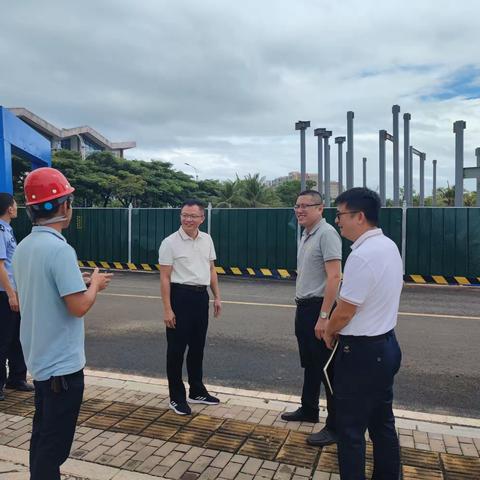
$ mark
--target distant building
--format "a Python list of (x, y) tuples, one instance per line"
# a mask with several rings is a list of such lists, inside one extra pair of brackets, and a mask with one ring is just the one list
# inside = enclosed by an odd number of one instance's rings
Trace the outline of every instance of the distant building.
[(71, 128), (58, 128), (25, 108), (8, 108), (11, 112), (45, 137), (51, 142), (52, 151), (63, 149), (79, 152), (83, 158), (94, 152), (108, 151), (115, 155), (123, 158), (125, 150), (136, 147), (136, 142), (132, 141), (122, 142), (112, 142), (91, 127), (89, 126), (83, 126)]
[[(275, 187), (287, 181), (294, 180), (301, 180), (301, 173), (297, 171), (292, 171), (294, 172), (289, 172), (287, 176), (279, 177), (275, 179), (266, 182), (268, 186)], [(330, 196), (332, 200), (336, 198), (339, 194), (339, 183), (335, 181), (330, 181)], [(317, 173), (306, 173), (306, 180), (310, 180), (315, 182), (313, 188), (317, 190), (317, 183), (318, 177)]]

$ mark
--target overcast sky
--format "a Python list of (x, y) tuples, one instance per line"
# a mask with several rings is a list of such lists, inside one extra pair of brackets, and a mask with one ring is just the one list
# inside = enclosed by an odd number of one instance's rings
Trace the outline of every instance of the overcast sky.
[[(336, 136), (346, 134), (346, 110), (355, 111), (355, 183), (361, 184), (362, 156), (368, 157), (368, 186), (378, 187), (378, 129), (392, 130), (391, 105), (398, 103), (402, 113), (411, 112), (411, 144), (427, 154), (427, 192), (431, 191), (431, 159), (438, 159), (438, 184), (454, 183), (454, 137), (451, 124), (456, 120), (466, 120), (465, 143), (466, 166), (475, 165), (474, 149), (480, 145), (480, 2), (473, 0), (454, 1), (436, 0), (369, 1), (345, 0), (338, 2), (315, 0), (276, 1), (142, 0), (84, 0), (80, 2), (24, 0), (15, 2), (2, 1), (0, 21), (0, 106), (25, 107), (61, 128), (88, 124), (113, 141), (136, 140), (137, 148), (129, 151), (128, 158), (170, 160), (176, 168), (194, 174), (186, 162), (198, 168), (200, 178), (231, 178), (257, 172), (269, 180), (299, 169), (299, 137), (293, 126), (297, 120), (311, 120), (312, 128), (307, 131), (307, 171), (316, 172), (316, 141), (312, 129), (326, 126)], [(332, 146), (332, 179), (337, 179), (336, 146)], [(391, 147), (387, 146), (389, 186), (387, 192), (391, 194)], [(474, 190), (474, 180), (467, 180), (464, 187)], [(400, 160), (403, 165), (403, 148), (400, 144)], [(403, 138), (403, 119), (399, 135)]]

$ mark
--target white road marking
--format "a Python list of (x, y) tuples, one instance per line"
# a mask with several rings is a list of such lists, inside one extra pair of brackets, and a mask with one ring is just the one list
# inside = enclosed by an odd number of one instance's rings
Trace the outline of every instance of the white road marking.
[[(412, 316), (419, 317), (440, 318), (453, 319), (470, 320), (480, 320), (480, 317), (476, 316), (453, 315), (445, 314), (428, 313), (410, 312), (399, 312), (398, 315), (403, 316)], [(280, 304), (270, 303), (250, 302), (234, 301), (222, 300), (222, 304), (244, 305), (249, 306), (266, 307), (289, 308), (291, 309), (296, 308), (296, 305), (290, 304)], [(101, 293), (98, 295), (107, 296), (111, 296), (132, 298), (161, 299), (161, 296), (131, 294), (109, 293)]]

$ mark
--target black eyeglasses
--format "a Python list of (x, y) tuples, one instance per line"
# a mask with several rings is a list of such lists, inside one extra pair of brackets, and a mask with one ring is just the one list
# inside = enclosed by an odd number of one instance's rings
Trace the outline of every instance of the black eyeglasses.
[(321, 203), (315, 203), (313, 204), (295, 204), (293, 207), (294, 210), (305, 209), (309, 207), (316, 206), (324, 205)]
[(336, 212), (336, 216), (335, 214), (336, 219), (340, 219), (341, 216), (347, 214), (353, 214), (360, 213), (360, 211), (347, 211), (345, 212)]

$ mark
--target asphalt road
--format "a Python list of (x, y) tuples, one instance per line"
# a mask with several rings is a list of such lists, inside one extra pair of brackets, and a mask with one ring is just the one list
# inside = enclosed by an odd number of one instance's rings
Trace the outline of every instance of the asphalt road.
[[(399, 408), (480, 418), (480, 289), (473, 287), (455, 287), (415, 286), (405, 286), (402, 296), (397, 332), (403, 353), (402, 367), (396, 378), (395, 393), (395, 405)], [(205, 353), (204, 370), (206, 383), (284, 393), (299, 394), (302, 382), (302, 376), (293, 328), (294, 304), (294, 282), (221, 278), (223, 313), (220, 319), (211, 319)], [(166, 342), (162, 314), (158, 274), (117, 273), (108, 290), (102, 293), (86, 320), (86, 346), (88, 367), (157, 377), (165, 377), (165, 362)]]

